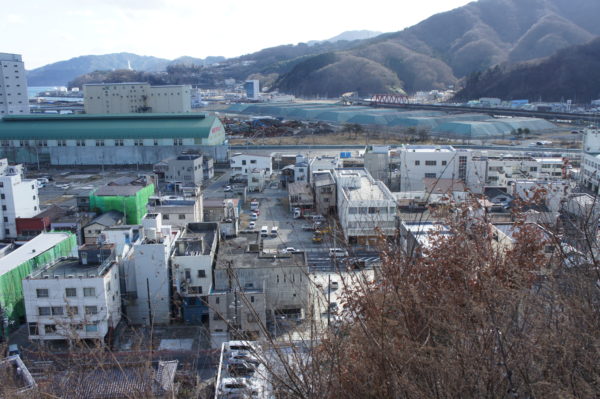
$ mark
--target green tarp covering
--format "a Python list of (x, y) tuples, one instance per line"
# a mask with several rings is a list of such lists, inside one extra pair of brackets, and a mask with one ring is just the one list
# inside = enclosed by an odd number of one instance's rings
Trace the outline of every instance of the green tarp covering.
[(93, 193), (90, 196), (90, 209), (104, 213), (112, 210), (121, 212), (126, 215), (126, 223), (135, 225), (140, 224), (142, 219), (146, 214), (149, 197), (154, 194), (154, 185), (152, 184), (142, 188), (133, 195), (129, 196), (98, 196)]

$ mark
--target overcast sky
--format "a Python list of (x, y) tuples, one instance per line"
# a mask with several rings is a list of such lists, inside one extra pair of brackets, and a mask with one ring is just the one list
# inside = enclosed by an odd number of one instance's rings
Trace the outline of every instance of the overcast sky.
[(267, 47), (331, 38), (346, 30), (371, 30), (385, 32), (397, 31), (417, 23), (431, 15), (467, 4), (469, 0), (421, 0), (410, 2), (406, 0), (370, 0), (366, 1), (312, 0), (291, 1), (280, 0), (0, 0), (0, 52), (22, 54), (28, 70), (50, 63), (82, 55), (127, 52), (171, 59), (185, 55), (202, 58), (210, 55), (232, 57), (254, 52)]

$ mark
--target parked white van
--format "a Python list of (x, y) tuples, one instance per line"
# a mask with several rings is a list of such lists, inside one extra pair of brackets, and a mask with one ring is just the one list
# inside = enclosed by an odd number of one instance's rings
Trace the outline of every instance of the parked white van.
[(272, 237), (277, 237), (278, 233), (278, 228), (277, 226), (273, 226), (271, 229), (271, 233), (270, 233)]
[(261, 237), (267, 237), (269, 233), (268, 226), (262, 226), (260, 231)]

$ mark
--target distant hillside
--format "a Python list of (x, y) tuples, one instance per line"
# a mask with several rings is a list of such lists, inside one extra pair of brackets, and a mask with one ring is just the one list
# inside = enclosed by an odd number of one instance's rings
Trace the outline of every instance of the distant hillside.
[(114, 53), (114, 54), (82, 56), (44, 66), (27, 72), (28, 86), (46, 86), (65, 85), (78, 76), (97, 70), (108, 70), (127, 69), (129, 64), (133, 70), (151, 71), (155, 71), (163, 69), (169, 64), (169, 60), (148, 56), (141, 56), (130, 53)]
[(335, 43), (335, 42), (344, 40), (347, 41), (352, 41), (359, 40), (370, 39), (379, 35), (383, 33), (383, 32), (364, 30), (353, 30), (351, 31), (346, 31), (329, 39), (323, 40), (312, 40), (306, 43), (312, 45), (327, 42)]
[(571, 99), (575, 102), (588, 103), (592, 100), (600, 98), (600, 37), (587, 44), (562, 50), (550, 57), (517, 65), (512, 67), (495, 67), (482, 72), (474, 73), (467, 78), (465, 88), (455, 95), (457, 100), (465, 100), (484, 97), (497, 97), (508, 100), (515, 99), (525, 99), (536, 100), (540, 98), (545, 101), (557, 101)]
[[(481, 0), (448, 12), (437, 14), (414, 26), (399, 32), (387, 34), (362, 42), (354, 48), (329, 57), (330, 63), (325, 64), (306, 59), (276, 81), (275, 88), (302, 96), (326, 95), (335, 96), (346, 91), (358, 91), (362, 95), (372, 94), (383, 87), (392, 92), (400, 81), (406, 91), (428, 90), (434, 88), (443, 88), (474, 71), (479, 71), (500, 63), (512, 63), (550, 55), (562, 48), (587, 42), (600, 34), (600, 24), (594, 23), (594, 16), (600, 15), (600, 2), (596, 0)], [(340, 91), (328, 92), (320, 87), (338, 87)], [(368, 74), (376, 69), (382, 73), (375, 77)], [(360, 65), (370, 65), (365, 70)]]
[(166, 59), (148, 56), (141, 56), (130, 53), (116, 53), (112, 54), (79, 56), (75, 58), (50, 64), (27, 72), (28, 86), (53, 86), (57, 85), (62, 86), (82, 75), (88, 74), (97, 71), (110, 71), (127, 69), (129, 66), (136, 71), (154, 72), (163, 71), (170, 65), (181, 64), (205, 66), (224, 61), (226, 57), (209, 57), (202, 59), (184, 56), (171, 61)]

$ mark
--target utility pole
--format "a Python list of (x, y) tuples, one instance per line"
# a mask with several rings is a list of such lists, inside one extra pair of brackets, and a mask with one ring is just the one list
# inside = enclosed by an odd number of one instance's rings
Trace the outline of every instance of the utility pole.
[(328, 290), (327, 309), (327, 326), (329, 329), (330, 323), (331, 301), (331, 276), (332, 275), (328, 274)]

